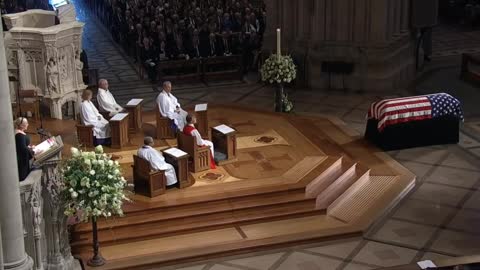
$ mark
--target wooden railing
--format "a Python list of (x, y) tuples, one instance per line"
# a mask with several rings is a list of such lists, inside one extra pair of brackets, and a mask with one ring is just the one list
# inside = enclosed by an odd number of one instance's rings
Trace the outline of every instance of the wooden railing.
[(200, 59), (192, 59), (188, 60), (177, 60), (161, 62), (157, 63), (158, 78), (164, 81), (176, 81), (180, 80), (185, 81), (197, 81), (201, 80), (201, 67), (202, 63)]
[(208, 58), (184, 60), (178, 60), (159, 62), (157, 65), (158, 79), (162, 81), (209, 81), (223, 79), (242, 79), (242, 69), (243, 71), (242, 59), (240, 55), (234, 55), (230, 56), (224, 56)]
[(231, 56), (223, 56), (210, 58), (206, 58), (203, 62), (203, 77), (204, 81), (212, 81), (222, 79), (242, 79), (242, 61), (241, 56), (237, 55), (233, 55)]

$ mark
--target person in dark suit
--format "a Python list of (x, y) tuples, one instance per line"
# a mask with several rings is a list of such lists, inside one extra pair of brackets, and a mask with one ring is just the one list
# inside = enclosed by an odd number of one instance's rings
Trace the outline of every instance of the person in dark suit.
[(15, 129), (15, 141), (16, 147), (18, 172), (19, 176), (19, 180), (22, 181), (27, 177), (31, 170), (30, 161), (33, 157), (33, 147), (30, 143), (30, 139), (26, 132), (28, 125), (28, 121), (25, 117), (21, 117), (16, 119), (14, 123)]
[(144, 37), (142, 52), (141, 56), (141, 60), (148, 74), (148, 76), (151, 82), (154, 83), (156, 82), (157, 74), (157, 67), (158, 59), (159, 55), (155, 47), (151, 45), (151, 41), (148, 37)]
[(219, 40), (218, 45), (219, 55), (223, 55), (227, 56), (232, 54), (231, 51), (231, 42), (230, 37), (227, 31), (223, 31), (220, 39)]
[(201, 28), (199, 32), (199, 49), (201, 57), (205, 58), (206, 57), (210, 56), (209, 37), (208, 25), (205, 22)]
[(200, 58), (201, 56), (200, 48), (199, 33), (197, 30), (194, 30), (193, 33), (191, 49), (189, 52), (190, 59), (191, 58)]

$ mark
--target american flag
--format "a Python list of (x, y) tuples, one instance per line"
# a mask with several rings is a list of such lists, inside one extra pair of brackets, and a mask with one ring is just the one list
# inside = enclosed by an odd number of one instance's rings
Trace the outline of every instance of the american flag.
[(438, 93), (429, 95), (408, 97), (382, 100), (371, 104), (367, 117), (377, 119), (378, 121), (378, 130), (381, 131), (387, 126), (399, 123), (435, 118), (447, 115), (451, 115), (456, 117), (463, 121), (463, 113), (461, 109), (460, 101), (448, 94), (444, 93)]

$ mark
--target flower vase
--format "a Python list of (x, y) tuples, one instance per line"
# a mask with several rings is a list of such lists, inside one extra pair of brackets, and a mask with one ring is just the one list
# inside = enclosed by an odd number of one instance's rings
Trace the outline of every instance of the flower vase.
[(283, 112), (283, 102), (284, 90), (284, 86), (282, 83), (278, 83), (275, 94), (275, 112)]
[(99, 251), (98, 232), (97, 225), (97, 221), (95, 217), (93, 217), (92, 219), (92, 223), (93, 243), (93, 248), (94, 254), (92, 258), (87, 262), (88, 265), (93, 267), (105, 265), (106, 261), (100, 254)]

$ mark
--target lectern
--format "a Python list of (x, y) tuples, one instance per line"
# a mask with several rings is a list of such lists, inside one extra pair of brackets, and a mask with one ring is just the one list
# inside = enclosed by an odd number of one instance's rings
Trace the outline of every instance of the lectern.
[(226, 125), (222, 124), (211, 129), (212, 133), (212, 141), (214, 145), (216, 151), (223, 153), (227, 157), (223, 160), (218, 161), (218, 165), (222, 165), (236, 161), (237, 148), (236, 137), (236, 130)]
[(175, 169), (176, 174), (181, 188), (185, 188), (193, 185), (195, 180), (193, 178), (189, 180), (188, 164), (189, 154), (177, 148), (172, 147), (163, 151), (164, 157), (166, 162), (172, 165)]
[(203, 103), (205, 104), (197, 104), (195, 107), (195, 113), (197, 121), (196, 128), (199, 132), (201, 134), (202, 138), (209, 138), (208, 127), (208, 115), (207, 111), (208, 107), (207, 103)]
[(128, 126), (129, 122), (129, 114), (127, 113), (118, 113), (110, 119), (111, 137), (112, 144), (111, 145), (112, 148), (121, 148), (126, 145), (129, 140), (129, 130)]
[(142, 107), (143, 99), (131, 99), (126, 105), (125, 107), (129, 115), (129, 131), (133, 133), (135, 133), (141, 130), (142, 126)]

